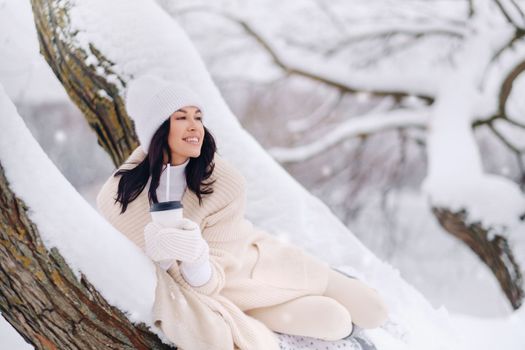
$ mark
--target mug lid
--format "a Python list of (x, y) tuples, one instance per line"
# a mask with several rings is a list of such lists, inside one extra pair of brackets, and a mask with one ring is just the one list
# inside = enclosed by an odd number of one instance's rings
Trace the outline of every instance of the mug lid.
[(183, 208), (182, 203), (179, 201), (166, 201), (168, 202), (163, 202), (153, 203), (150, 208), (150, 212), (161, 211), (171, 210)]

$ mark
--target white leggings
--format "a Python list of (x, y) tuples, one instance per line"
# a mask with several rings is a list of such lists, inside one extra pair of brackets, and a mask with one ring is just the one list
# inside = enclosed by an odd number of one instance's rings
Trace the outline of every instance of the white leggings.
[(354, 324), (364, 328), (374, 328), (381, 325), (386, 319), (388, 312), (386, 306), (375, 289), (369, 287), (356, 279), (350, 278), (334, 270), (330, 270), (327, 288), (323, 295), (305, 296), (274, 306), (244, 311), (249, 315), (259, 320), (273, 331), (294, 335), (312, 337), (331, 341), (342, 339), (350, 334)]

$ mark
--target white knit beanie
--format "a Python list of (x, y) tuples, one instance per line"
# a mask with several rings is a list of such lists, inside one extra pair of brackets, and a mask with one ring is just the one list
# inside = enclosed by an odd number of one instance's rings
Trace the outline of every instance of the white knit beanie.
[(194, 106), (199, 108), (204, 115), (206, 113), (203, 109), (202, 102), (198, 95), (189, 88), (175, 82), (152, 75), (142, 75), (128, 83), (125, 102), (127, 112), (134, 122), (136, 132), (143, 149), (147, 154), (153, 134), (169, 116), (179, 109), (186, 106)]

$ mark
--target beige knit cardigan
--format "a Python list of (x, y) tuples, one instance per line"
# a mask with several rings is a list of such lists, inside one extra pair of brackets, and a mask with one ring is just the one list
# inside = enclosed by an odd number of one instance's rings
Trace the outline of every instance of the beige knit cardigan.
[[(203, 196), (202, 206), (197, 197), (188, 187), (182, 196), (183, 216), (199, 224), (203, 236), (210, 248), (210, 260), (213, 272), (210, 281), (199, 287), (193, 287), (186, 282), (180, 273), (179, 266), (175, 263), (166, 273), (156, 264), (158, 278), (153, 313), (154, 321), (169, 339), (182, 349), (259, 349), (270, 350), (279, 348), (276, 335), (260, 322), (246, 315), (243, 311), (261, 307), (274, 305), (306, 295), (320, 295), (326, 290), (328, 265), (293, 246), (282, 242), (255, 226), (244, 217), (246, 201), (245, 179), (231, 164), (216, 153), (214, 157), (214, 170), (208, 181), (214, 181), (212, 194)], [(139, 196), (129, 204), (125, 213), (120, 214), (120, 205), (115, 202), (119, 178), (112, 175), (103, 186), (97, 197), (97, 208), (109, 222), (144, 251), (143, 231), (146, 224), (151, 221), (147, 191), (149, 182)], [(146, 157), (140, 145), (119, 169), (128, 169), (134, 167)]]

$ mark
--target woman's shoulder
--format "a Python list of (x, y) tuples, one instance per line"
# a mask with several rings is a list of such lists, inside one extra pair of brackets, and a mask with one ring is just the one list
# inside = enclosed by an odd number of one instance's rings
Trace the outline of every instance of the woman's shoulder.
[(215, 180), (214, 186), (214, 191), (217, 190), (221, 192), (225, 192), (230, 193), (236, 195), (240, 193), (244, 193), (245, 188), (246, 184), (246, 180), (240, 171), (228, 160), (223, 157), (217, 153), (215, 153), (214, 158), (214, 164), (215, 164), (212, 175), (212, 180)]
[(123, 169), (131, 169), (138, 165), (140, 163), (146, 158), (146, 154), (140, 145), (134, 149), (130, 155), (119, 168), (118, 170)]
[(215, 153), (214, 158), (214, 162), (215, 166), (213, 172), (214, 176), (221, 179), (226, 182), (230, 182), (235, 183), (239, 182), (241, 183), (245, 183), (245, 179), (241, 172), (233, 165), (233, 163), (217, 153)]

